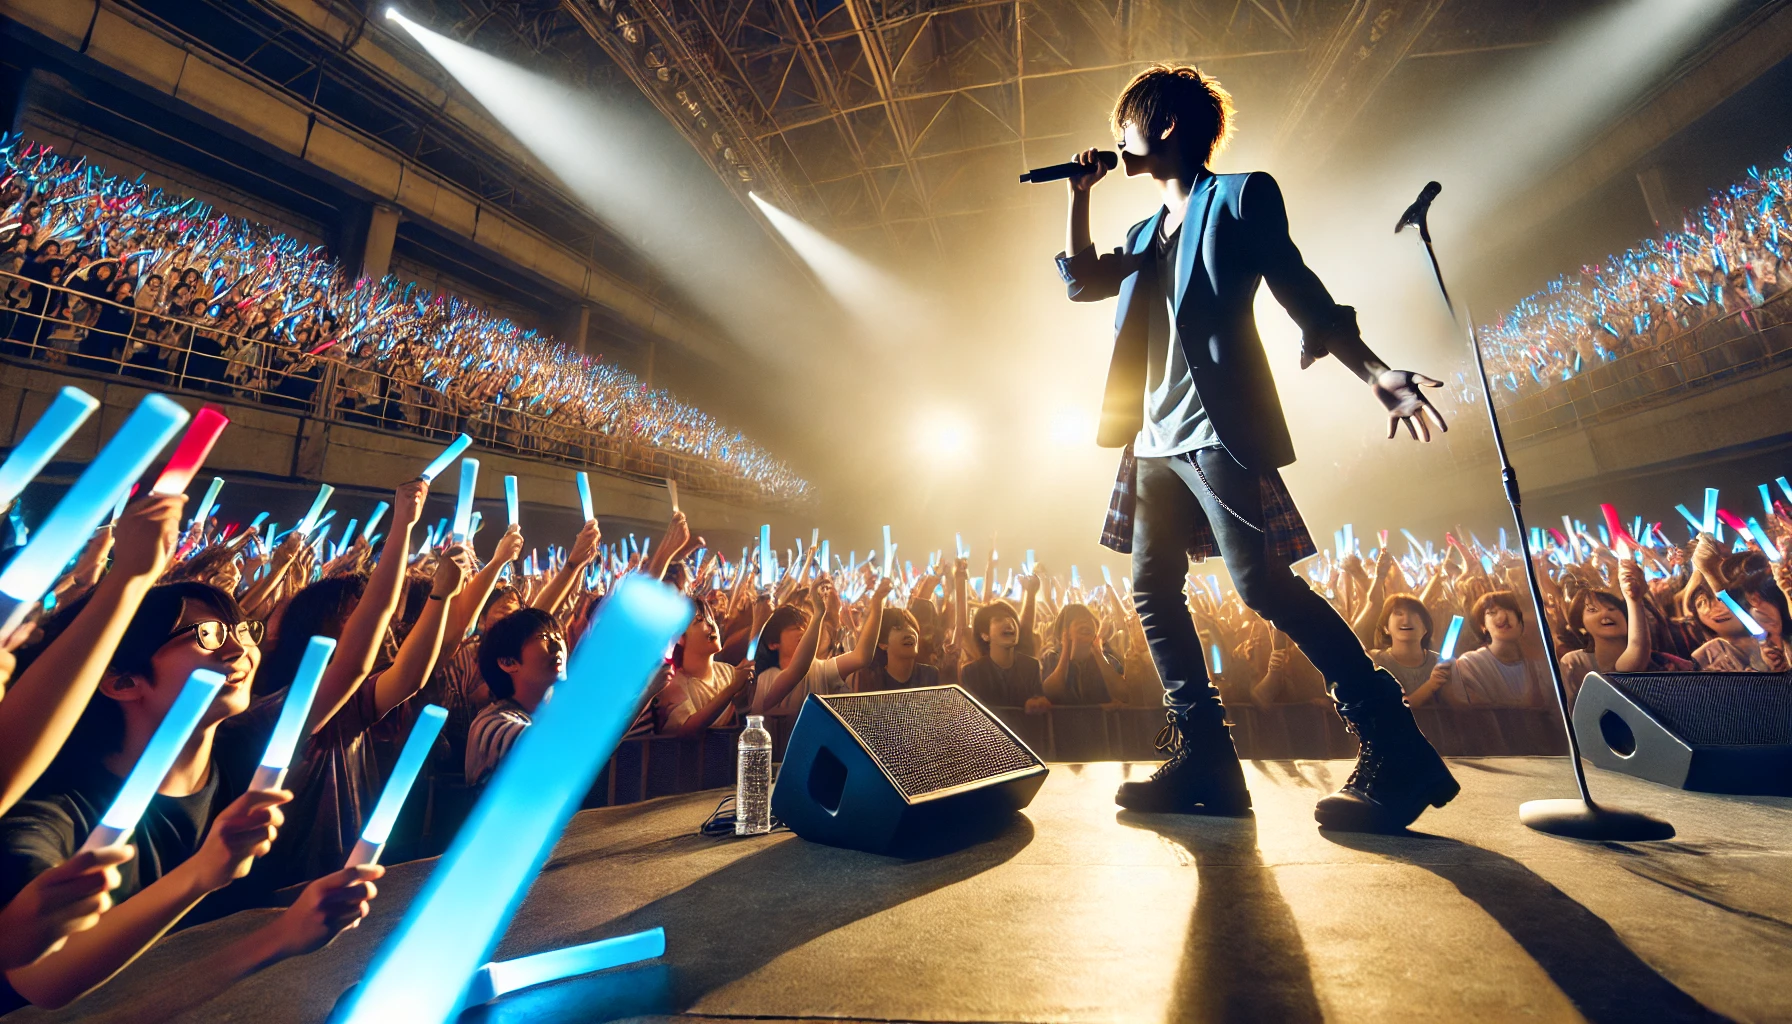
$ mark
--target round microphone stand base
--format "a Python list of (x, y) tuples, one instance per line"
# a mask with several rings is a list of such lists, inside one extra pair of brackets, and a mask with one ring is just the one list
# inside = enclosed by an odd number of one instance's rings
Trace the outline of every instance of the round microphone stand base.
[(1648, 841), (1671, 839), (1676, 833), (1670, 823), (1641, 813), (1603, 806), (1576, 798), (1532, 800), (1521, 804), (1520, 821), (1530, 828), (1559, 837), (1593, 841)]

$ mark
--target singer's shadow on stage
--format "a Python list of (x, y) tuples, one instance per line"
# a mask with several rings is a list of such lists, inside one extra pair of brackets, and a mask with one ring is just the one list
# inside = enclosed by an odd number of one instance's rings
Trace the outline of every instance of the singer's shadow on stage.
[(1727, 1021), (1727, 1017), (1714, 1013), (1639, 958), (1606, 921), (1513, 858), (1450, 838), (1410, 831), (1392, 836), (1324, 831), (1320, 834), (1337, 845), (1384, 856), (1428, 870), (1451, 884), (1494, 919), (1546, 973), (1591, 1024), (1629, 1024), (1636, 1021)]
[[(640, 986), (628, 997), (625, 1015), (686, 1010), (706, 994), (749, 975), (786, 952), (853, 923), (990, 870), (1013, 858), (1034, 839), (1034, 826), (1024, 815), (1017, 815), (953, 837), (949, 844), (908, 848), (906, 858), (889, 857), (830, 847), (785, 837), (586, 935), (566, 937), (565, 945), (664, 926), (668, 937), (663, 976), (642, 979), (648, 991), (658, 990), (665, 1004), (651, 1009), (640, 1006)], [(545, 1005), (534, 1008), (530, 1020), (589, 1020), (616, 1016), (594, 989), (594, 998), (579, 1011), (577, 997), (553, 999), (558, 1005), (544, 1015)]]
[(1323, 1018), (1305, 950), (1293, 913), (1258, 849), (1256, 819), (1148, 814), (1120, 811), (1115, 820), (1124, 826), (1151, 831), (1189, 853), (1197, 870), (1197, 893), (1165, 1018), (1169, 1022), (1269, 1021), (1318, 1024)]

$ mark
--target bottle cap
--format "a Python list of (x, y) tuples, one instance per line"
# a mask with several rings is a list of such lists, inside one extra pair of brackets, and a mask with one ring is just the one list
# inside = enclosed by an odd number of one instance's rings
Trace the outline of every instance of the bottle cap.
[(764, 716), (760, 715), (748, 715), (746, 718), (746, 728), (751, 729), (764, 729)]

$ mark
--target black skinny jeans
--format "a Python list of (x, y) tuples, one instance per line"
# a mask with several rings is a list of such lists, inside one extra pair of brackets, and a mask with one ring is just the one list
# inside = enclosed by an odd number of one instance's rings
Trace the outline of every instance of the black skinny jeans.
[(1203, 645), (1190, 616), (1184, 593), (1189, 565), (1188, 553), (1198, 515), (1205, 515), (1233, 582), (1245, 604), (1289, 636), (1327, 680), (1342, 714), (1361, 706), (1402, 699), (1398, 683), (1371, 663), (1356, 635), (1331, 605), (1296, 576), (1285, 560), (1269, 551), (1262, 508), (1260, 474), (1243, 468), (1221, 447), (1194, 452), (1200, 471), (1185, 457), (1138, 457), (1133, 559), (1134, 599), (1153, 658), (1165, 685), (1165, 706), (1209, 721), (1224, 715), (1219, 695), (1208, 676)]

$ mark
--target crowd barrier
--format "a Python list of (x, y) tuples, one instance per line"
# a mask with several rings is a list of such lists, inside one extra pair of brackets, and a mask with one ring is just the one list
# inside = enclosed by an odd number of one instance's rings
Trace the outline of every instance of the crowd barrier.
[(307, 353), (292, 346), (150, 311), (0, 271), (0, 296), (29, 297), (27, 306), (0, 305), (0, 356), (23, 362), (48, 363), (72, 373), (125, 378), (139, 385), (204, 397), (223, 396), (353, 426), (446, 440), (463, 431), (486, 449), (543, 457), (641, 480), (675, 479), (688, 491), (715, 495), (736, 502), (765, 503), (769, 495), (721, 462), (588, 429), (481, 398), (428, 386), (350, 362), (333, 349)]
[[(625, 805), (659, 797), (734, 786), (739, 728), (707, 730), (702, 736), (686, 739), (644, 737), (624, 740), (587, 795), (583, 807)], [(991, 709), (1044, 760), (1055, 762), (1162, 760), (1154, 741), (1165, 720), (1163, 710), (1155, 708), (1056, 707), (1046, 714), (1028, 714), (1018, 708)], [(1560, 714), (1555, 708), (1489, 708), (1459, 709), (1422, 707), (1413, 710), (1420, 729), (1445, 756), (1564, 755), (1568, 752)], [(1331, 707), (1317, 703), (1228, 709), (1238, 753), (1244, 759), (1348, 759), (1356, 756), (1358, 744)], [(452, 776), (431, 777), (425, 806), (409, 818), (426, 852), (439, 852), (477, 794)], [(776, 760), (780, 760), (795, 718), (767, 717)]]
[(1509, 438), (1524, 439), (1559, 429), (1580, 429), (1609, 420), (1653, 399), (1736, 378), (1749, 376), (1792, 361), (1792, 290), (1776, 295), (1761, 306), (1739, 310), (1705, 322), (1650, 347), (1638, 349), (1510, 401), (1502, 391), (1499, 410)]

